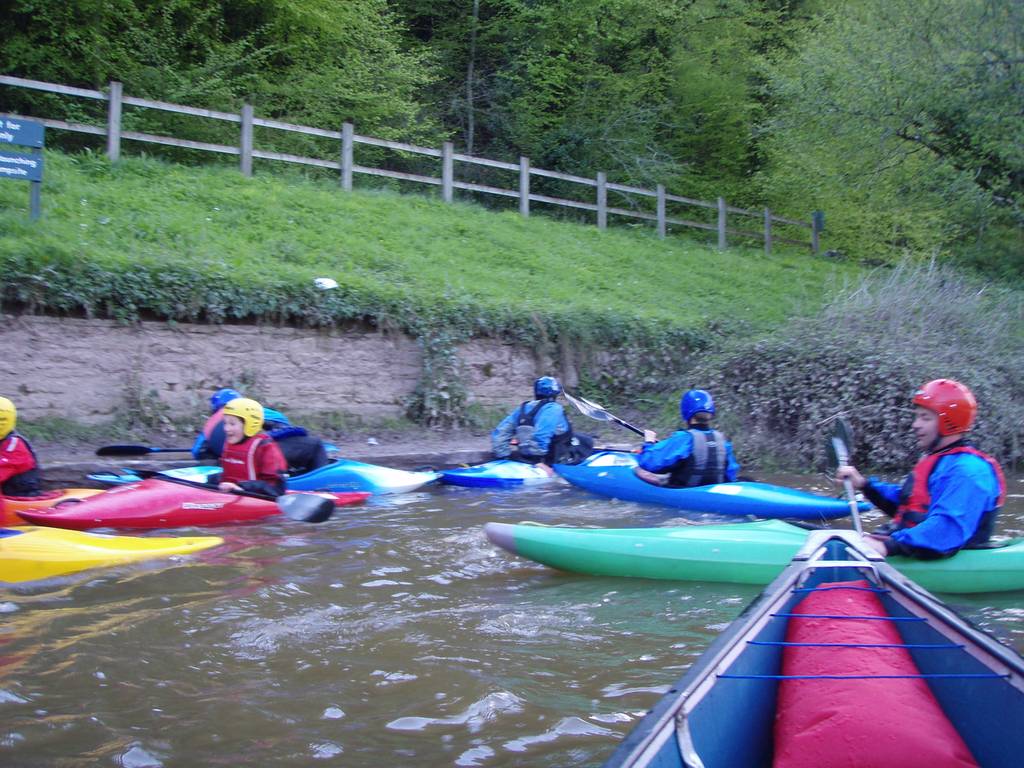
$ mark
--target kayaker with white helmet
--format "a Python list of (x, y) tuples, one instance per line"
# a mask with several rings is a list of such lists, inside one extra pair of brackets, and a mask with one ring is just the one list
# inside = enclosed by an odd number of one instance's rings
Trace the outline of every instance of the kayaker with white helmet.
[(36, 496), (42, 493), (40, 472), (36, 455), (28, 442), (15, 429), (17, 421), (17, 411), (13, 402), (5, 397), (0, 397), (0, 492), (5, 496)]
[(732, 445), (721, 432), (711, 427), (716, 411), (714, 400), (708, 390), (692, 389), (681, 396), (679, 409), (684, 428), (659, 442), (654, 431), (644, 430), (644, 447), (637, 456), (638, 466), (636, 474), (647, 482), (670, 487), (693, 487), (737, 480), (740, 466), (733, 452)]
[(249, 398), (234, 398), (223, 407), (224, 425), (226, 439), (220, 461), (222, 472), (219, 489), (225, 491), (241, 490), (278, 496), (285, 491), (284, 481), (287, 465), (283, 453), (271, 437), (262, 431), (264, 420), (264, 410), (261, 404)]
[(966, 435), (973, 426), (977, 411), (976, 399), (968, 387), (953, 379), (936, 379), (921, 386), (913, 395), (914, 417), (912, 427), (918, 446), (924, 453), (903, 484), (882, 483), (873, 477), (866, 478), (853, 466), (838, 467), (836, 483), (849, 479), (854, 487), (863, 491), (865, 497), (893, 519), (879, 532), (865, 535), (865, 540), (882, 555), (898, 554), (928, 559), (949, 556), (961, 549), (982, 545), (988, 541), (994, 530), (996, 516), (1005, 499), (1006, 483), (997, 460), (973, 447)]

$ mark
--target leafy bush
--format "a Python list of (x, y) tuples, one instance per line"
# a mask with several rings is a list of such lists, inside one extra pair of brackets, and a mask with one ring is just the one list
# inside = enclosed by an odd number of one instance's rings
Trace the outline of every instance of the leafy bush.
[(738, 452), (745, 458), (799, 468), (823, 464), (825, 439), (831, 416), (845, 415), (855, 430), (854, 458), (861, 464), (881, 468), (906, 468), (917, 456), (910, 430), (910, 393), (923, 382), (942, 377), (957, 379), (970, 387), (980, 403), (975, 435), (978, 445), (1011, 466), (1024, 459), (1024, 322), (1022, 293), (985, 285), (945, 267), (903, 265), (891, 270), (879, 270), (838, 293), (817, 317), (796, 321), (769, 336), (737, 342), (687, 375), (713, 390), (719, 402), (722, 426), (735, 435)]

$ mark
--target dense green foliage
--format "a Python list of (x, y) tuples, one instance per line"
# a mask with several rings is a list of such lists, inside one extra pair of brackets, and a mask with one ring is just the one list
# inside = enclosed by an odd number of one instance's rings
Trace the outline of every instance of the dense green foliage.
[[(525, 154), (535, 166), (591, 177), (604, 170), (612, 182), (649, 187), (660, 182), (675, 194), (771, 208), (802, 219), (818, 208), (828, 213), (826, 247), (874, 264), (910, 256), (953, 258), (1014, 281), (1024, 274), (1024, 47), (1024, 6), (1017, 0), (416, 0), (173, 0), (158, 5), (141, 0), (70, 0), (60, 3), (0, 0), (6, 24), (0, 29), (0, 72), (97, 88), (117, 78), (129, 94), (231, 111), (248, 101), (261, 116), (333, 129), (352, 119), (358, 132), (435, 146), (450, 138), (458, 150), (512, 161)], [(128, 107), (125, 128), (229, 144), (237, 143), (237, 125)], [(5, 110), (103, 124), (102, 103), (5, 88)], [(257, 129), (258, 147), (334, 159), (339, 147), (326, 139)], [(357, 162), (437, 175), (433, 158), (407, 157), (360, 145)], [(460, 178), (509, 187), (507, 172), (460, 164)], [(535, 178), (535, 193), (577, 197), (580, 190), (548, 178)], [(613, 191), (611, 204), (650, 210), (652, 199)], [(162, 147), (165, 157), (210, 162), (212, 155)], [(95, 139), (57, 133), (62, 148), (95, 146)], [(683, 214), (698, 219), (714, 215), (698, 207)], [(509, 201), (488, 196), (482, 202), (499, 208)]]
[(770, 197), (798, 209), (821, 208), (830, 212), (829, 243), (854, 254), (887, 258), (905, 253), (957, 252), (965, 261), (984, 264), (1018, 280), (1024, 272), (1024, 43), (1024, 4), (1011, 0), (838, 0), (810, 29), (795, 56), (778, 59), (771, 88), (778, 99), (763, 146), (770, 158), (762, 178)]
[(844, 415), (856, 429), (855, 460), (871, 467), (907, 468), (917, 455), (910, 429), (910, 393), (922, 383), (933, 378), (952, 377), (967, 384), (978, 398), (979, 411), (975, 432), (980, 447), (997, 455), (1007, 466), (1024, 463), (1024, 297), (1020, 291), (1006, 291), (934, 265), (902, 266), (894, 270), (884, 269), (851, 283), (831, 300), (819, 315), (794, 321), (767, 337), (738, 340), (688, 373), (691, 381), (713, 389), (718, 399), (723, 427), (738, 435), (737, 448), (741, 456), (772, 460), (784, 466), (809, 467), (824, 462), (824, 440), (831, 416)]

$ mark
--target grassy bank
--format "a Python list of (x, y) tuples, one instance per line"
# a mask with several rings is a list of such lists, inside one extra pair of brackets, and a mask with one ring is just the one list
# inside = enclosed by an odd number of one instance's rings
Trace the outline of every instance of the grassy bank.
[[(522, 339), (563, 334), (612, 341), (665, 332), (697, 336), (711, 329), (766, 329), (793, 315), (815, 312), (828, 285), (853, 274), (856, 268), (793, 250), (780, 250), (767, 259), (760, 250), (738, 248), (722, 253), (679, 236), (660, 240), (646, 227), (599, 232), (595, 227), (489, 211), (470, 204), (446, 205), (432, 198), (381, 192), (340, 193), (335, 184), (267, 174), (244, 180), (233, 167), (181, 167), (147, 159), (127, 158), (115, 165), (96, 155), (69, 156), (47, 153), (42, 221), (27, 223), (27, 185), (0, 185), (0, 259), (4, 306), (130, 319), (145, 316), (182, 321), (268, 320), (318, 326), (362, 319), (417, 331), (425, 322), (474, 334), (498, 334)], [(320, 275), (338, 280), (338, 290), (320, 292), (312, 283)]]

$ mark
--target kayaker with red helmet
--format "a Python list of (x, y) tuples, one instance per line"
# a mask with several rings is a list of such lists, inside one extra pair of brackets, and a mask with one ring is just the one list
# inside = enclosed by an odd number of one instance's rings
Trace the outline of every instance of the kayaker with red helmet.
[(576, 463), (591, 452), (593, 441), (589, 436), (581, 435), (576, 437), (562, 405), (556, 400), (563, 391), (556, 377), (544, 376), (534, 380), (534, 399), (523, 403), (508, 414), (491, 433), (492, 449), (496, 459), (509, 459), (537, 465), (554, 474), (549, 465), (556, 463)]
[(672, 487), (693, 487), (737, 480), (740, 466), (734, 455), (731, 444), (720, 431), (713, 429), (711, 423), (717, 411), (712, 395), (705, 390), (692, 389), (681, 395), (680, 412), (684, 428), (659, 442), (654, 431), (644, 430), (644, 447), (637, 456), (638, 466), (636, 473), (641, 479), (654, 484)]
[(285, 491), (284, 481), (287, 465), (283, 453), (271, 437), (262, 431), (264, 420), (264, 409), (257, 401), (246, 398), (234, 398), (223, 407), (225, 442), (220, 461), (222, 473), (219, 489), (223, 491), (234, 491), (241, 490), (278, 496)]
[(14, 403), (6, 397), (0, 397), (0, 493), (6, 496), (36, 496), (42, 493), (40, 471), (35, 453), (25, 438), (16, 431), (17, 413)]
[(936, 379), (923, 385), (913, 394), (914, 418), (912, 427), (918, 446), (925, 452), (902, 485), (879, 482), (875, 477), (866, 478), (852, 466), (838, 467), (837, 484), (848, 478), (854, 487), (863, 491), (865, 497), (894, 520), (878, 532), (864, 536), (866, 542), (882, 555), (898, 554), (928, 559), (949, 556), (962, 549), (983, 545), (992, 535), (997, 514), (1005, 499), (1006, 485), (1000, 465), (994, 458), (974, 448), (965, 435), (972, 428), (977, 412), (976, 398), (968, 387), (952, 379)]

